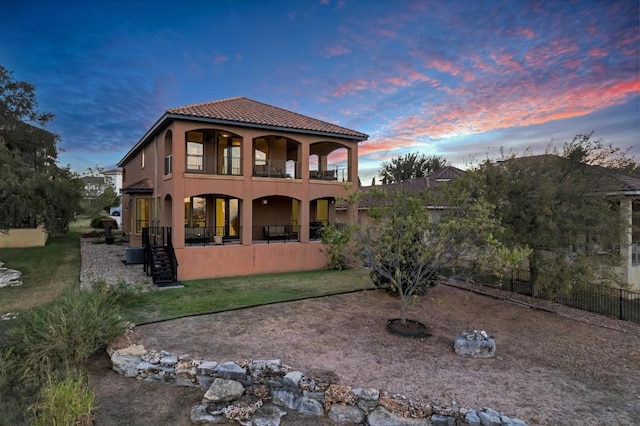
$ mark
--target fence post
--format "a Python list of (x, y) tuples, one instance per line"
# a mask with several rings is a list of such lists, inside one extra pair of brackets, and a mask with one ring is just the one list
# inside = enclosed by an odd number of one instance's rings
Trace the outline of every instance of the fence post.
[(622, 293), (622, 289), (618, 289), (619, 295), (619, 313), (618, 317), (621, 321), (623, 318), (623, 312)]

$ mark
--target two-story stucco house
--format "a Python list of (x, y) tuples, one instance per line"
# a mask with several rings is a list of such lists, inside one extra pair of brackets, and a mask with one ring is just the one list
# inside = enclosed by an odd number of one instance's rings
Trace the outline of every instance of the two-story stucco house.
[(326, 258), (320, 242), (318, 228), (335, 220), (335, 200), (346, 195), (358, 182), (358, 144), (368, 138), (366, 134), (242, 97), (238, 97), (168, 109), (117, 165), (123, 169), (122, 200), (122, 230), (129, 235), (131, 247), (170, 245), (178, 265), (176, 278), (187, 279), (317, 269), (326, 267)]

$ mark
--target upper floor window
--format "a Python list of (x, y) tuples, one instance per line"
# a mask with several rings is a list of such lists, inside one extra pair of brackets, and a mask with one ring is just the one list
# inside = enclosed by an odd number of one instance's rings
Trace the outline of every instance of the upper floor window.
[(191, 171), (200, 172), (204, 171), (204, 151), (203, 134), (200, 132), (196, 132), (188, 131), (187, 136), (186, 165), (187, 171)]

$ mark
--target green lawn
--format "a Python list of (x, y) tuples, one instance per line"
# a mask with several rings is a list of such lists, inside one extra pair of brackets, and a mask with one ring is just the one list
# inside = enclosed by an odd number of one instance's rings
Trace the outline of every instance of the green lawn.
[(127, 317), (138, 324), (148, 322), (244, 307), (334, 294), (351, 291), (373, 288), (366, 270), (350, 270), (342, 271), (322, 270), (318, 271), (273, 274), (198, 280), (184, 282), (185, 288), (167, 289), (138, 295), (129, 299), (126, 305)]
[(23, 286), (0, 288), (0, 314), (8, 312), (18, 312), (48, 303), (56, 298), (66, 290), (79, 285), (80, 265), (80, 243), (78, 234), (71, 234), (64, 236), (50, 237), (45, 247), (19, 248), (6, 248), (0, 249), (0, 261), (5, 263), (5, 267), (22, 271)]
[[(135, 295), (127, 298), (125, 309), (128, 318), (137, 323), (141, 323), (270, 303), (322, 296), (357, 290), (372, 288), (367, 270), (347, 270), (343, 271), (321, 270), (316, 271), (260, 275), (187, 281), (184, 288), (168, 289)], [(24, 285), (0, 289), (0, 314), (8, 312), (19, 312), (51, 302), (67, 290), (79, 286), (80, 264), (80, 231), (86, 229), (86, 222), (79, 221), (71, 227), (73, 232), (66, 236), (51, 237), (45, 247), (6, 249), (0, 249), (0, 261), (4, 262), (6, 267), (22, 271)]]

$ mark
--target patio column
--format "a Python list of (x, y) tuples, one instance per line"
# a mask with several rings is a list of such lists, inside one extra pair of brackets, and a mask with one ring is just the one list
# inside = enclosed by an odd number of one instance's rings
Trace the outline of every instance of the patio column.
[(634, 285), (631, 281), (632, 273), (632, 252), (633, 248), (632, 243), (632, 235), (633, 227), (632, 223), (633, 213), (632, 209), (633, 207), (632, 199), (628, 197), (625, 198), (620, 201), (620, 214), (622, 215), (623, 227), (623, 234), (620, 246), (620, 253), (622, 261), (622, 277), (625, 283)]

